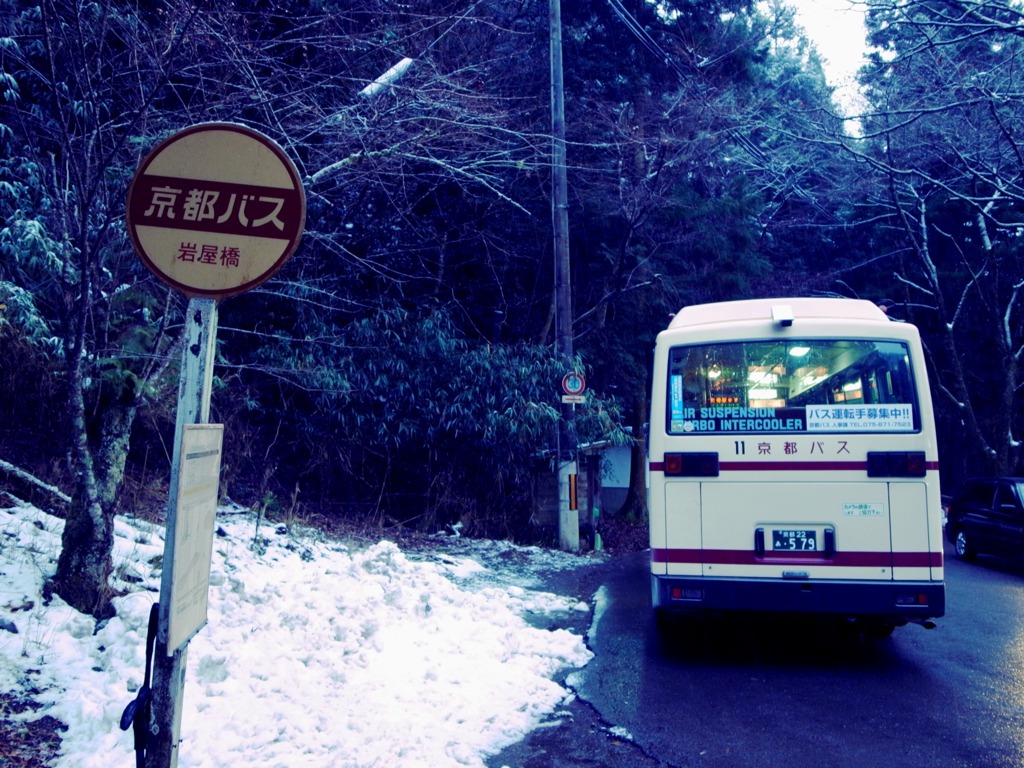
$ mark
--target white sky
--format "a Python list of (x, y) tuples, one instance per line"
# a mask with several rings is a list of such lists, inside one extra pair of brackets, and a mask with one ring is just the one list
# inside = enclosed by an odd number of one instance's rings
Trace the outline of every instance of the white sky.
[(865, 50), (864, 6), (848, 0), (789, 0), (797, 10), (797, 19), (814, 42), (824, 60), (826, 76), (830, 84), (840, 90), (837, 96), (841, 104), (848, 104), (855, 101), (856, 91), (855, 77)]
[[(265, 522), (259, 532), (267, 541), (263, 554), (254, 552), (255, 517), (241, 509), (219, 509), (211, 575), (209, 622), (188, 645), (179, 768), (325, 768), (484, 768), (484, 758), (519, 740), (563, 705), (570, 693), (554, 680), (560, 670), (581, 668), (593, 657), (580, 636), (563, 629), (536, 628), (523, 618), (562, 617), (592, 610), (587, 604), (539, 590), (534, 569), (585, 567), (587, 558), (496, 542), (455, 541), (417, 556), (385, 541), (354, 550), (311, 531), (278, 532)], [(56, 598), (46, 607), (41, 596), (43, 581), (54, 573), (63, 522), (29, 506), (0, 507), (0, 690), (34, 696), (45, 708), (18, 716), (30, 719), (51, 715), (67, 725), (57, 768), (105, 768), (134, 765), (132, 732), (119, 730), (119, 719), (143, 681), (147, 620), (161, 581), (153, 562), (163, 551), (163, 528), (117, 519), (114, 586), (127, 592), (115, 600), (118, 615), (96, 631), (95, 622)]]

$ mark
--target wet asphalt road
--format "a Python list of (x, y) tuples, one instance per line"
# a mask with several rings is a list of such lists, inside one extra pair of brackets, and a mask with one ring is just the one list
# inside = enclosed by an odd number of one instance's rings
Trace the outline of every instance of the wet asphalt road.
[(1024, 566), (986, 558), (966, 564), (947, 553), (947, 614), (932, 631), (914, 625), (898, 628), (890, 640), (869, 640), (829, 623), (770, 619), (686, 622), (670, 636), (659, 636), (650, 617), (646, 553), (626, 555), (578, 573), (552, 576), (551, 590), (591, 600), (597, 617), (589, 641), (596, 657), (581, 671), (569, 673), (567, 681), (578, 697), (554, 716), (551, 723), (487, 762), (490, 768), (534, 768), (586, 766), (641, 768), (668, 766), (748, 767), (779, 766), (922, 768), (1018, 768), (1024, 765)]

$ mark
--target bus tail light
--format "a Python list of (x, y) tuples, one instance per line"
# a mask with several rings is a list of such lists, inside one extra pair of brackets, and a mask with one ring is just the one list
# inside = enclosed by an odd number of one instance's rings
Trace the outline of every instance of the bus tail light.
[(899, 451), (895, 452), (867, 452), (867, 473), (869, 477), (925, 477), (927, 473), (927, 465), (925, 451)]
[(686, 588), (678, 586), (672, 586), (670, 590), (670, 599), (674, 601), (700, 601), (704, 599), (703, 590), (699, 588)]
[(927, 606), (929, 602), (927, 593), (901, 593), (896, 596), (896, 605), (913, 606), (911, 605), (923, 606)]
[(719, 457), (717, 453), (711, 452), (709, 453), (665, 453), (664, 458), (664, 475), (669, 476), (712, 477), (719, 477)]

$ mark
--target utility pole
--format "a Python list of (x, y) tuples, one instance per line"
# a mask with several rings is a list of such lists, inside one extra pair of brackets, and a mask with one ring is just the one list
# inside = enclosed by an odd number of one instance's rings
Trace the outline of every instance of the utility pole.
[[(569, 244), (568, 237), (568, 213), (563, 74), (562, 61), (560, 0), (550, 0), (550, 49), (552, 148), (552, 215), (553, 233), (556, 353), (564, 359), (572, 359), (573, 347)], [(557, 456), (559, 489), (559, 542), (562, 549), (573, 551), (579, 550), (579, 512), (575, 505), (571, 487), (576, 475), (576, 445), (571, 423), (574, 405), (563, 403)]]

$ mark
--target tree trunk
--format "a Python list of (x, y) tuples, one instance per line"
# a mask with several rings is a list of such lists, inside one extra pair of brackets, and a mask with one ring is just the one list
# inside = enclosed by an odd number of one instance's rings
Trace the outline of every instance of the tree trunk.
[(56, 573), (47, 586), (49, 592), (54, 592), (75, 609), (101, 619), (112, 617), (115, 612), (111, 602), (112, 590), (108, 582), (112, 571), (113, 515), (107, 513), (97, 501), (87, 499), (82, 491), (83, 484), (79, 483), (79, 491), (75, 495), (62, 537), (62, 547)]
[(109, 578), (112, 571), (113, 517), (112, 504), (105, 508), (102, 502), (86, 431), (84, 395), (79, 382), (74, 380), (80, 372), (80, 367), (73, 363), (70, 368), (69, 406), (72, 412), (72, 461), (76, 476), (76, 485), (62, 538), (62, 548), (55, 575), (47, 585), (47, 591), (56, 593), (72, 607), (101, 619), (113, 616)]
[(112, 556), (114, 521), (117, 498), (126, 465), (131, 427), (138, 409), (138, 396), (134, 387), (126, 385), (116, 400), (103, 404), (98, 445), (89, 446), (85, 403), (80, 363), (69, 364), (69, 407), (73, 432), (71, 456), (76, 477), (76, 485), (62, 538), (62, 547), (56, 573), (47, 587), (73, 607), (98, 619), (109, 618), (115, 614), (111, 601), (113, 592), (108, 580), (113, 568)]
[(647, 449), (646, 431), (649, 427), (646, 422), (648, 414), (646, 392), (642, 391), (633, 401), (632, 424), (634, 440), (631, 450), (631, 464), (629, 485), (621, 513), (627, 520), (645, 520), (647, 516), (646, 477)]

